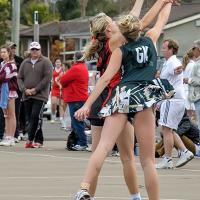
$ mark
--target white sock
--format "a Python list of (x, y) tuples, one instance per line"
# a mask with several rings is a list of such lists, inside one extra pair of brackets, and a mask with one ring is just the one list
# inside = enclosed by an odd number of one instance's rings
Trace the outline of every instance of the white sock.
[(131, 195), (131, 200), (141, 200), (141, 198), (140, 193), (135, 193)]

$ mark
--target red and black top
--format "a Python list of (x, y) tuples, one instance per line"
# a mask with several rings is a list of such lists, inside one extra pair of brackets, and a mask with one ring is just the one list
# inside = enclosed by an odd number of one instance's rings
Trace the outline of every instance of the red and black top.
[[(103, 49), (100, 51), (98, 60), (97, 65), (97, 71), (101, 72), (100, 73), (100, 76), (104, 75), (103, 74), (106, 70), (110, 60), (111, 54), (112, 56), (112, 51), (110, 50), (109, 43), (109, 39), (107, 39), (104, 44), (105, 44)], [(102, 104), (104, 105), (106, 103), (110, 96), (113, 88), (120, 82), (121, 76), (121, 71), (120, 69), (116, 75), (115, 73), (115, 75), (111, 80), (108, 86), (107, 85), (108, 89), (108, 97), (106, 98), (104, 103)]]

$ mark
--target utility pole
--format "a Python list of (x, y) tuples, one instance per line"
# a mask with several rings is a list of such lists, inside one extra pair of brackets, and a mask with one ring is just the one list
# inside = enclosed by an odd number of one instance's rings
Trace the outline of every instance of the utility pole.
[(38, 11), (34, 11), (34, 27), (33, 25), (34, 31), (34, 41), (39, 42), (39, 22), (38, 15)]
[(56, 4), (58, 0), (51, 0), (51, 2), (53, 5), (53, 18), (55, 21), (56, 8)]
[(86, 15), (86, 9), (88, 2), (88, 0), (80, 0), (81, 16), (81, 17), (85, 17)]
[(18, 55), (19, 51), (19, 39), (20, 35), (19, 37), (20, 27), (20, 0), (12, 0), (12, 26), (11, 37), (11, 41), (15, 43), (17, 46), (16, 54), (17, 53)]

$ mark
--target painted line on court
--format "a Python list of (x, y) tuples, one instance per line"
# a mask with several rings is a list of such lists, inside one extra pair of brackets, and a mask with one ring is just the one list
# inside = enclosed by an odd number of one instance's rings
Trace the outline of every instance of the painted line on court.
[[(42, 154), (26, 153), (13, 152), (9, 151), (3, 151), (1, 150), (0, 152), (6, 154), (16, 155), (23, 156), (28, 156), (43, 157), (51, 158), (66, 159), (78, 160), (87, 161), (90, 159), (88, 158), (76, 157), (60, 156), (53, 155), (49, 154)], [(119, 160), (113, 161), (115, 160), (106, 159), (105, 162), (110, 163), (121, 163), (121, 161)], [(136, 165), (140, 165), (140, 163), (136, 163)]]
[[(63, 199), (70, 198), (70, 199), (75, 195), (61, 196), (54, 196), (46, 195), (42, 196), (41, 194), (41, 196), (37, 195), (38, 196), (34, 195), (6, 195), (0, 194), (0, 197), (12, 197), (32, 199), (32, 198), (36, 199), (37, 198), (43, 198), (50, 199), (55, 198)], [(110, 197), (106, 196), (108, 197), (97, 197), (94, 199), (108, 199), (113, 200), (117, 199), (122, 200), (127, 200), (131, 198), (123, 197), (118, 197), (120, 196), (116, 197), (114, 196)], [(186, 199), (172, 199), (166, 198), (168, 199), (159, 199), (162, 200), (186, 200)], [(143, 197), (142, 199), (144, 200), (148, 200), (148, 198)], [(188, 198), (187, 200), (190, 200)]]
[[(26, 153), (15, 152), (7, 151), (3, 151), (1, 150), (0, 152), (6, 154), (15, 155), (24, 156), (28, 156), (43, 157), (50, 158), (63, 159), (80, 160), (85, 161), (89, 161), (89, 158), (91, 157), (87, 158), (77, 157), (61, 156), (54, 155), (48, 154), (42, 154)], [(196, 172), (200, 172), (200, 170), (187, 169), (179, 168), (174, 168), (176, 169), (172, 169), (175, 170), (181, 171)], [(108, 158), (104, 161), (107, 163), (111, 163), (110, 164), (114, 163), (121, 164), (121, 161), (119, 160), (112, 160)], [(140, 166), (141, 164), (138, 162), (136, 162), (136, 165)], [(162, 168), (161, 170), (157, 170), (159, 171), (163, 171)], [(168, 171), (170, 171), (169, 169)]]
[[(69, 175), (65, 176), (1, 176), (1, 179), (65, 179), (74, 178), (78, 178), (81, 176), (79, 175)], [(165, 175), (159, 175), (159, 177), (200, 177), (200, 174), (170, 174), (172, 175), (169, 174)], [(109, 178), (107, 179), (114, 178), (123, 178), (123, 176), (98, 176), (101, 178)], [(138, 177), (143, 177), (143, 175), (138, 175)]]

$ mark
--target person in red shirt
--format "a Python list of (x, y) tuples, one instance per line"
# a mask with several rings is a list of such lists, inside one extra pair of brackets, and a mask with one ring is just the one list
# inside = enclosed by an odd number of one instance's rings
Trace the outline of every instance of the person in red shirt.
[(77, 145), (75, 145), (73, 149), (79, 151), (85, 150), (87, 146), (87, 142), (86, 137), (84, 130), (85, 129), (85, 125), (83, 121), (79, 121), (74, 117), (74, 113), (80, 108), (81, 108), (87, 99), (88, 97), (88, 89), (89, 75), (88, 71), (87, 66), (84, 61), (79, 60), (83, 57), (81, 52), (76, 52), (74, 56), (74, 64), (72, 64), (71, 68), (60, 78), (60, 82), (62, 86), (63, 90), (63, 98), (64, 102), (68, 104), (70, 113), (72, 130), (77, 134), (78, 138)]
[(54, 123), (56, 119), (56, 114), (57, 104), (59, 107), (60, 118), (61, 124), (63, 121), (63, 109), (61, 105), (62, 105), (61, 90), (62, 88), (60, 84), (56, 81), (57, 77), (59, 77), (63, 72), (62, 63), (60, 59), (58, 58), (56, 58), (55, 61), (55, 67), (53, 71), (53, 79), (51, 93), (51, 108), (52, 114), (51, 119), (51, 123)]

